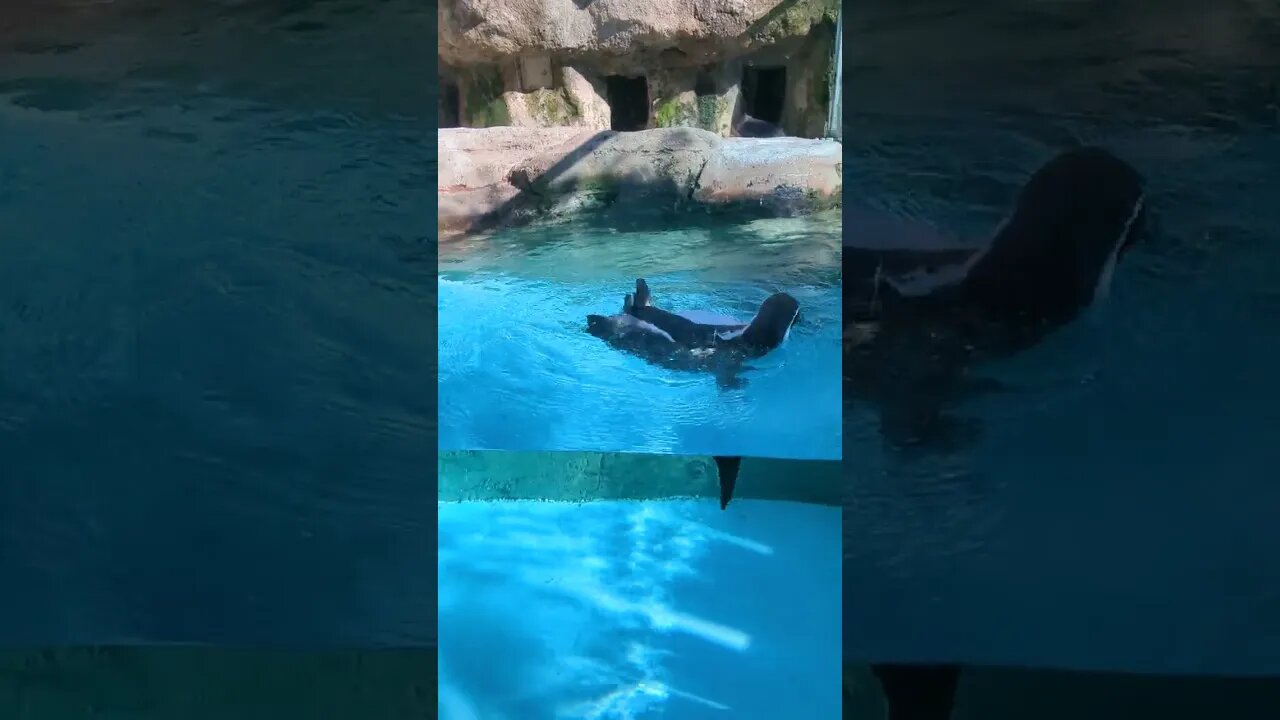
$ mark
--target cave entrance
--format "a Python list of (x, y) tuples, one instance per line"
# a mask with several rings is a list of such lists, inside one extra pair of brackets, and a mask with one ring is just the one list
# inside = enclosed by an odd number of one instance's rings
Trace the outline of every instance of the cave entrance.
[(458, 84), (442, 80), (440, 86), (441, 90), (439, 100), (439, 128), (456, 128), (461, 126), (460, 89)]
[(646, 76), (630, 77), (613, 75), (606, 77), (606, 94), (611, 113), (611, 129), (618, 131), (630, 131), (643, 130), (648, 126), (649, 110), (649, 100)]
[(700, 98), (703, 97), (716, 95), (718, 91), (716, 80), (711, 71), (708, 68), (704, 68), (698, 71), (695, 77), (695, 95)]
[(774, 125), (781, 125), (786, 95), (786, 67), (746, 67), (743, 71), (742, 91), (745, 111), (748, 115)]

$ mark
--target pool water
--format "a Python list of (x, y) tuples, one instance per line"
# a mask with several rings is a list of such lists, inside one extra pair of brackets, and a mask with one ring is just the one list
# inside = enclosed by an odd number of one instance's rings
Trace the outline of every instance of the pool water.
[(138, 642), (372, 646), (434, 642), (434, 579), (422, 561), (434, 551), (433, 490), (435, 253), (429, 226), (434, 213), (434, 102), (424, 77), (385, 69), (431, 64), (432, 11), (415, 3), (324, 2), (16, 2), (0, 16), (0, 435), (0, 645)]
[(943, 660), (1161, 673), (1280, 674), (1280, 564), (1275, 563), (1280, 450), (1280, 204), (1280, 93), (1280, 11), (1259, 3), (1113, 3), (916, 3), (910, 13), (891, 3), (872, 3), (849, 15), (848, 94), (859, 111), (845, 115), (849, 188), (883, 209), (937, 223), (977, 242), (987, 237), (1028, 175), (1057, 151), (1080, 142), (1104, 143), (1139, 169), (1148, 179), (1154, 235), (1120, 264), (1110, 302), (1027, 354), (979, 369), (1012, 388), (954, 408), (982, 425), (973, 445), (948, 454), (908, 457), (885, 453), (870, 409), (852, 404), (846, 415), (844, 634), (848, 659)]
[(840, 509), (835, 507), (776, 501), (739, 500), (724, 512), (712, 500), (604, 501), (581, 504), (529, 501), (439, 503), (439, 707), (441, 720), (686, 720), (717, 717), (755, 719), (838, 717), (840, 705), (839, 568)]
[[(440, 449), (559, 450), (748, 455), (808, 459), (840, 458), (840, 354), (839, 213), (814, 217), (742, 221), (682, 217), (624, 228), (593, 220), (512, 229), (441, 248), (439, 291), (439, 363)], [(707, 310), (749, 321), (767, 295), (781, 290), (792, 294), (801, 304), (801, 318), (782, 347), (748, 364), (741, 388), (723, 389), (711, 373), (668, 370), (616, 349), (585, 331), (587, 314), (617, 314), (639, 276), (649, 281), (654, 304), (669, 310)]]

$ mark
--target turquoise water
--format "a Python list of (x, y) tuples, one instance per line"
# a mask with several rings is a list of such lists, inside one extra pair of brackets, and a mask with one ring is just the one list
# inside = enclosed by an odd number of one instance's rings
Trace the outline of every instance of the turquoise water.
[[(633, 451), (678, 454), (733, 454), (804, 459), (840, 458), (840, 368), (839, 215), (748, 222), (665, 215), (658, 223), (619, 226), (600, 220), (507, 230), (495, 235), (446, 244), (441, 250), (439, 292), (439, 363), (440, 449)], [(741, 388), (721, 389), (712, 374), (668, 370), (613, 348), (585, 332), (586, 314), (616, 314), (639, 276), (648, 279), (655, 304), (670, 310), (704, 309), (749, 321), (768, 294), (787, 291), (801, 303), (801, 319), (783, 346), (748, 365)]]
[(723, 512), (711, 499), (663, 501), (605, 501), (581, 504), (527, 501), (439, 503), (439, 704), (441, 720), (630, 720), (834, 718), (840, 713), (839, 560), (840, 512), (836, 507), (740, 499)]
[(991, 232), (1027, 175), (1061, 148), (1084, 142), (1105, 144), (1147, 177), (1154, 235), (1120, 264), (1110, 302), (1030, 353), (979, 369), (1012, 389), (953, 408), (982, 424), (977, 442), (956, 452), (909, 458), (884, 453), (871, 409), (852, 404), (846, 413), (845, 656), (855, 659), (943, 660), (1167, 673), (1280, 674), (1280, 566), (1275, 562), (1280, 416), (1280, 207), (1276, 203), (1280, 149), (1280, 13), (1266, 3), (1123, 3), (917, 3), (909, 10), (877, 2), (847, 15), (850, 56), (846, 61), (852, 110), (846, 117), (847, 187), (881, 209), (938, 224), (976, 244)]
[(432, 12), (415, 4), (342, 2), (16, 2), (0, 14), (0, 448), (0, 644), (171, 642), (307, 646), (423, 645), (434, 641), (434, 578), (422, 560), (433, 553), (434, 362), (434, 102), (424, 77), (385, 69), (431, 63)]

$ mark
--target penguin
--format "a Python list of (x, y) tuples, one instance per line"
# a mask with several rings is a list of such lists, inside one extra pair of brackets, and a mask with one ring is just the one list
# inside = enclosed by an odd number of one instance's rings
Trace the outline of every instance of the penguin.
[(1025, 351), (1076, 319), (1086, 309), (1107, 296), (1117, 265), (1142, 235), (1146, 216), (1143, 179), (1134, 168), (1104, 148), (1086, 147), (1062, 152), (1036, 171), (1020, 191), (1012, 212), (982, 248), (971, 251), (939, 242), (923, 248), (859, 247), (857, 228), (846, 225), (843, 263), (844, 383), (846, 401), (867, 401), (879, 410), (881, 433), (892, 446), (946, 446), (963, 437), (964, 424), (942, 412), (946, 403), (966, 394), (1000, 389), (998, 383), (973, 379), (968, 372), (975, 364)]
[(701, 370), (714, 372), (722, 387), (741, 387), (743, 383), (737, 376), (746, 361), (763, 356), (783, 344), (800, 315), (800, 305), (795, 298), (784, 292), (775, 293), (764, 300), (755, 316), (747, 322), (703, 311), (671, 312), (654, 306), (647, 282), (641, 278), (636, 281), (635, 294), (626, 294), (621, 313), (609, 316), (592, 314), (587, 316), (586, 331), (619, 349), (636, 355), (654, 364), (678, 370)]

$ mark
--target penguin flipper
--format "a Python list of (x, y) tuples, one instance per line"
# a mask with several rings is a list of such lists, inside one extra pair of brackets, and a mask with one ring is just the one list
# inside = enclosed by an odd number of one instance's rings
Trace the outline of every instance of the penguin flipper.
[(720, 505), (722, 510), (726, 509), (733, 496), (742, 458), (738, 456), (713, 456), (717, 467), (720, 492)]

